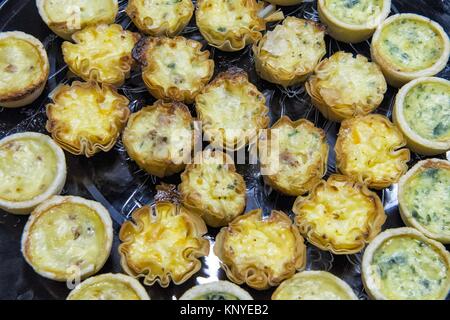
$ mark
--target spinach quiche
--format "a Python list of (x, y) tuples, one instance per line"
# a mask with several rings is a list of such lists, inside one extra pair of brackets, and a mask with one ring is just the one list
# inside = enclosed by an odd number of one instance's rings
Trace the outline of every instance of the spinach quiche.
[(179, 300), (254, 300), (249, 293), (235, 284), (228, 281), (216, 281), (210, 283), (200, 284), (195, 286), (188, 290), (181, 296)]

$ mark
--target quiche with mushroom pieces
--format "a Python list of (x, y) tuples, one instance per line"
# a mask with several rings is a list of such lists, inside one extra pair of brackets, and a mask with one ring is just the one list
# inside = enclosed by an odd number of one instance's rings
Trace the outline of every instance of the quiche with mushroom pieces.
[(350, 286), (344, 281), (328, 272), (322, 271), (303, 271), (284, 281), (275, 291), (272, 296), (272, 300), (359, 300)]
[(287, 195), (294, 196), (298, 196), (310, 191), (313, 186), (325, 175), (327, 168), (328, 151), (329, 149), (326, 138), (325, 132), (321, 129), (315, 127), (314, 124), (305, 119), (300, 119), (294, 122), (284, 115), (268, 130), (260, 135), (258, 143), (260, 161), (262, 174), (266, 183), (276, 190)]
[(179, 300), (254, 300), (248, 292), (236, 285), (230, 282), (226, 281), (214, 281), (216, 282), (207, 283), (198, 285), (188, 290), (181, 296)]
[(306, 197), (297, 197), (292, 209), (295, 214), (295, 221), (302, 235), (311, 243), (322, 250), (330, 251), (335, 254), (353, 254), (362, 250), (381, 230), (386, 218), (382, 203), (377, 194), (371, 191), (364, 185), (342, 175), (331, 175), (327, 181), (321, 180)]
[(408, 169), (407, 163), (410, 159), (410, 153), (408, 149), (402, 147), (406, 146), (406, 141), (399, 129), (394, 125), (384, 116), (377, 114), (371, 114), (366, 116), (361, 116), (346, 120), (341, 125), (335, 147), (337, 168), (342, 173), (349, 176), (358, 181), (367, 184), (370, 188), (381, 189), (386, 188), (397, 182), (400, 178)]
[(400, 89), (396, 97), (393, 113), (393, 118), (394, 122), (402, 132), (407, 140), (407, 146), (414, 152), (425, 155), (436, 155), (450, 150), (450, 81), (441, 78), (425, 77), (411, 81)]
[(181, 176), (181, 183), (179, 186), (183, 205), (201, 216), (209, 226), (216, 227), (227, 225), (232, 220), (244, 211), (246, 202), (246, 186), (243, 177), (239, 174), (236, 171), (233, 159), (229, 155), (218, 151), (206, 150), (197, 154), (194, 159), (193, 163), (189, 164)]
[(65, 85), (61, 85), (52, 93), (51, 98), (53, 102), (47, 105), (47, 115), (48, 119), (46, 127), (54, 139), (62, 148), (75, 155), (84, 155), (89, 158), (100, 151), (109, 151), (115, 144), (127, 120), (130, 113), (128, 108), (129, 100), (125, 97), (117, 93), (116, 89), (111, 86), (106, 84), (100, 85), (93, 82), (84, 83), (75, 81), (71, 86)]
[(83, 279), (99, 271), (103, 266), (109, 256), (112, 244), (113, 236), (112, 222), (109, 213), (100, 203), (73, 196), (53, 196), (35, 208), (25, 226), (22, 236), (22, 252), (26, 261), (40, 276), (59, 281), (66, 281), (80, 278)]
[(142, 168), (149, 173), (159, 177), (168, 176), (183, 170), (190, 159), (196, 138), (196, 132), (194, 130), (192, 117), (187, 106), (179, 102), (165, 102), (159, 99), (152, 106), (148, 106), (131, 115), (123, 135), (123, 142), (127, 152), (132, 159)]
[(106, 24), (114, 23), (119, 8), (117, 0), (36, 0), (36, 3), (40, 16), (50, 29), (58, 35), (66, 40), (71, 40), (72, 34), (88, 26), (105, 23)]
[(304, 268), (306, 263), (306, 249), (303, 238), (288, 216), (280, 211), (272, 211), (270, 217), (263, 217), (262, 209), (256, 209), (236, 218), (226, 227), (222, 228), (216, 238), (214, 252), (221, 261), (221, 265), (230, 280), (238, 284), (245, 283), (255, 289), (262, 290), (267, 289), (271, 286), (276, 286), (286, 279), (292, 276), (296, 271)]
[(415, 228), (428, 237), (437, 240), (446, 244), (450, 244), (450, 162), (445, 160), (435, 159), (427, 159), (419, 162), (406, 173), (400, 180), (398, 190), (398, 194), (399, 208), (402, 218), (406, 225)]
[(313, 74), (305, 84), (306, 89), (312, 100), (313, 105), (318, 108), (327, 119), (338, 122), (359, 115), (365, 115), (376, 109), (382, 102), (387, 89), (387, 85), (383, 75), (377, 64), (368, 61), (367, 58), (359, 54), (355, 57), (350, 53), (339, 51), (317, 65)]
[(86, 81), (92, 80), (98, 82), (119, 86), (123, 84), (125, 79), (129, 77), (131, 68), (135, 65), (132, 56), (132, 50), (140, 38), (140, 35), (123, 29), (121, 25), (115, 24), (110, 25), (102, 24), (98, 25), (89, 26), (80, 31), (76, 32), (72, 37), (75, 43), (65, 41), (62, 45), (62, 51), (64, 59), (68, 66), (71, 72)]
[(273, 31), (268, 31), (258, 42), (253, 45), (253, 51), (256, 69), (261, 78), (273, 83), (279, 84), (285, 87), (296, 85), (305, 81), (306, 79), (326, 53), (325, 43), (324, 39), (325, 31), (322, 26), (313, 21), (301, 19), (294, 17), (287, 17), (282, 24), (277, 25)]
[(230, 150), (237, 150), (243, 147), (257, 135), (259, 130), (267, 127), (269, 123), (268, 108), (265, 104), (265, 98), (263, 94), (259, 92), (255, 85), (249, 82), (246, 72), (238, 68), (230, 68), (228, 71), (220, 73), (212, 82), (208, 84), (196, 98), (195, 105), (198, 117), (202, 123), (204, 135), (213, 146)]
[(194, 6), (191, 0), (129, 0), (126, 12), (141, 32), (153, 36), (165, 35), (166, 36), (174, 36), (180, 33), (189, 22), (194, 12)]
[(66, 181), (66, 164), (64, 152), (61, 149), (52, 139), (45, 135), (38, 133), (28, 132), (9, 135), (0, 141), (0, 175), (1, 179), (0, 190), (0, 208), (8, 212), (16, 214), (28, 214), (39, 204), (52, 196), (60, 193)]
[(210, 80), (214, 71), (214, 61), (209, 58), (209, 50), (201, 51), (202, 43), (179, 36), (174, 38), (161, 37), (149, 38), (143, 39), (137, 46), (135, 50), (135, 57), (142, 65), (142, 77), (145, 84), (151, 94), (158, 99), (173, 100), (188, 103), (192, 103), (196, 96)]
[(446, 67), (450, 54), (450, 43), (449, 38), (444, 29), (437, 23), (425, 17), (415, 14), (397, 14), (390, 17), (380, 24), (372, 38), (371, 51), (372, 60), (379, 64), (389, 84), (395, 87), (400, 87), (410, 81), (420, 77), (425, 77), (432, 76), (438, 73)]
[(121, 274), (115, 274), (109, 273), (91, 277), (77, 285), (70, 293), (67, 298), (67, 300), (151, 300), (144, 287), (135, 279), (129, 276)]
[(119, 247), (119, 252), (121, 256), (121, 265), (126, 272), (134, 277), (144, 277), (144, 284), (151, 285), (157, 282), (163, 287), (167, 287), (172, 280), (175, 284), (181, 284), (187, 280), (200, 269), (201, 265), (199, 258), (209, 254), (209, 241), (201, 237), (207, 232), (207, 227), (199, 216), (189, 211), (185, 208), (169, 202), (157, 202), (153, 207), (145, 206), (135, 211), (132, 215), (133, 221), (127, 221), (122, 225), (119, 236), (122, 243)]
[(30, 104), (38, 98), (45, 88), (49, 74), (49, 63), (46, 51), (42, 43), (34, 37), (28, 34), (18, 31), (0, 33), (0, 107), (13, 108), (21, 107)]
[(327, 31), (334, 39), (349, 43), (357, 43), (369, 39), (375, 31), (377, 27), (386, 19), (390, 12), (391, 4), (391, 0), (318, 0), (317, 4), (320, 20), (327, 25)]
[(427, 238), (420, 232), (412, 228), (397, 228), (386, 230), (373, 240), (364, 253), (362, 264), (362, 278), (366, 291), (372, 299), (381, 300), (445, 300), (450, 288), (450, 254), (441, 243)]

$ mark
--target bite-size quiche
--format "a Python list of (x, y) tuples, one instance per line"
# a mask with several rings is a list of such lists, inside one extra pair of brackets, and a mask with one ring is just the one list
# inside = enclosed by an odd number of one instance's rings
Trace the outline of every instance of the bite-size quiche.
[(180, 298), (179, 300), (254, 300), (249, 293), (240, 287), (235, 284), (228, 281), (216, 281), (214, 282), (206, 283), (195, 286), (186, 291)]

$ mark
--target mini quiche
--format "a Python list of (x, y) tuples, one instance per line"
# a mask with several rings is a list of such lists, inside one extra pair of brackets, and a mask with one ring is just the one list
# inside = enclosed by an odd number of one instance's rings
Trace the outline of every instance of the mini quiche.
[(371, 188), (380, 189), (387, 188), (392, 184), (397, 182), (400, 178), (408, 169), (407, 163), (410, 159), (410, 153), (408, 149), (402, 147), (406, 146), (406, 141), (401, 132), (396, 126), (391, 123), (387, 117), (377, 114), (364, 115), (343, 121), (341, 125), (335, 147), (337, 168), (342, 173), (360, 182), (363, 182)]
[(40, 276), (59, 281), (67, 281), (75, 279), (83, 279), (98, 272), (103, 266), (109, 256), (112, 244), (113, 236), (112, 222), (109, 213), (100, 203), (73, 196), (53, 196), (36, 207), (31, 214), (22, 234), (22, 252), (26, 261)]
[(76, 32), (73, 36), (74, 43), (65, 41), (62, 45), (62, 51), (64, 59), (72, 73), (87, 81), (93, 80), (97, 82), (110, 84), (116, 86), (121, 86), (129, 75), (134, 63), (132, 56), (132, 50), (140, 38), (140, 35), (123, 29), (121, 25), (117, 24), (108, 25), (102, 24), (87, 27), (80, 31)]
[(255, 62), (256, 70), (261, 77), (270, 82), (286, 87), (299, 84), (305, 81), (307, 77), (311, 74), (316, 66), (326, 53), (326, 48), (324, 39), (325, 31), (323, 27), (314, 21), (301, 19), (294, 17), (287, 17), (282, 24), (277, 25), (273, 31), (269, 31), (264, 35), (262, 39), (253, 45), (253, 51)]
[(66, 164), (64, 152), (61, 149), (52, 139), (45, 135), (39, 133), (29, 132), (14, 134), (0, 140), (0, 208), (8, 212), (16, 214), (28, 214), (39, 204), (50, 197), (60, 193), (65, 183), (66, 177)]
[(372, 59), (379, 64), (389, 84), (395, 87), (400, 87), (410, 81), (420, 77), (432, 76), (440, 72), (447, 64), (450, 54), (450, 44), (449, 37), (441, 26), (437, 23), (425, 17), (415, 14), (398, 14), (390, 17), (380, 24), (372, 38), (371, 53)]
[(202, 51), (202, 44), (197, 41), (178, 36), (174, 38), (162, 37), (150, 37), (140, 41), (135, 50), (135, 58), (142, 64), (142, 77), (145, 84), (151, 94), (158, 99), (173, 100), (188, 103), (192, 103), (197, 95), (210, 80), (214, 71), (214, 61), (209, 58), (209, 50)]
[(181, 183), (179, 186), (183, 205), (201, 216), (210, 227), (218, 227), (226, 225), (244, 211), (246, 202), (246, 185), (242, 176), (236, 172), (236, 170), (233, 159), (227, 154), (209, 149), (197, 154), (194, 159), (193, 163), (189, 164), (181, 176)]
[(207, 231), (207, 227), (200, 217), (181, 206), (168, 202), (157, 202), (153, 207), (145, 206), (135, 211), (132, 215), (133, 221), (126, 222), (122, 225), (119, 236), (122, 243), (119, 247), (119, 252), (121, 256), (121, 265), (126, 272), (134, 277), (144, 277), (144, 284), (151, 285), (157, 282), (163, 287), (167, 287), (172, 280), (175, 284), (181, 284), (187, 280), (200, 269), (201, 265), (199, 258), (209, 254), (209, 241), (202, 237)]
[(415, 228), (428, 237), (437, 240), (446, 244), (450, 244), (450, 162), (438, 159), (427, 159), (419, 162), (413, 167), (400, 179), (398, 193), (399, 207), (402, 218), (406, 225)]
[(391, 0), (318, 0), (317, 4), (320, 19), (327, 27), (327, 31), (334, 39), (348, 43), (357, 43), (369, 39), (375, 31), (377, 27), (386, 19), (390, 12), (391, 6)]
[(70, 293), (67, 298), (67, 300), (151, 300), (145, 289), (137, 280), (129, 276), (121, 274), (115, 274), (109, 273), (91, 277), (77, 285)]
[(50, 29), (58, 35), (66, 40), (71, 40), (72, 34), (89, 26), (103, 23), (106, 24), (114, 23), (118, 10), (118, 0), (113, 0), (35, 0), (40, 16)]
[(129, 156), (142, 168), (150, 174), (160, 177), (168, 176), (183, 170), (190, 159), (196, 138), (195, 132), (193, 129), (193, 119), (186, 105), (179, 102), (166, 102), (159, 100), (152, 105), (145, 107), (139, 111), (131, 115), (123, 134), (123, 142)]
[(249, 82), (247, 73), (241, 69), (233, 67), (227, 71), (221, 73), (209, 84), (204, 89), (195, 99), (195, 106), (199, 120), (202, 121), (203, 130), (205, 137), (213, 146), (233, 151), (242, 148), (257, 135), (259, 130), (267, 128), (270, 120), (268, 116), (269, 109), (265, 104), (266, 100), (263, 94), (259, 92), (256, 86)]
[(194, 12), (194, 6), (191, 0), (129, 0), (126, 12), (141, 32), (153, 36), (165, 35), (166, 36), (174, 36), (180, 33), (189, 22)]
[(38, 98), (45, 88), (49, 74), (49, 63), (47, 53), (42, 43), (36, 38), (28, 34), (18, 31), (0, 32), (0, 107), (13, 108), (21, 107), (30, 104)]
[(271, 128), (260, 135), (258, 143), (260, 161), (262, 174), (266, 183), (276, 190), (287, 195), (294, 196), (299, 196), (309, 191), (326, 174), (329, 147), (328, 146), (325, 132), (306, 119), (301, 119), (294, 122), (286, 116), (282, 116)]
[(397, 228), (386, 230), (373, 240), (364, 253), (362, 264), (362, 278), (366, 291), (372, 299), (381, 300), (445, 300), (450, 288), (450, 254), (441, 243), (427, 238), (420, 232), (412, 228)]
[(276, 286), (286, 279), (292, 276), (296, 271), (304, 268), (306, 263), (306, 249), (303, 238), (288, 216), (284, 212), (272, 210), (270, 217), (263, 217), (262, 209), (256, 209), (236, 218), (226, 227), (222, 228), (216, 238), (214, 252), (221, 261), (221, 265), (230, 280), (238, 284), (245, 283), (255, 289), (262, 290), (267, 289), (271, 286)]
[(297, 197), (292, 209), (295, 214), (295, 221), (302, 235), (306, 237), (308, 241), (320, 249), (330, 251), (335, 254), (353, 254), (362, 250), (381, 230), (386, 218), (382, 203), (377, 194), (371, 191), (364, 185), (342, 175), (331, 175), (327, 181), (321, 180), (306, 197)]
[(275, 291), (272, 296), (272, 300), (358, 300), (358, 299), (351, 287), (344, 281), (328, 272), (322, 271), (304, 271), (294, 275), (293, 277), (283, 282)]
[(376, 109), (381, 103), (387, 90), (387, 85), (383, 75), (378, 65), (372, 62), (369, 62), (367, 58), (359, 54), (355, 57), (350, 53), (339, 51), (317, 65), (313, 74), (305, 84), (306, 89), (312, 100), (313, 105), (318, 108), (323, 115), (330, 120), (339, 122), (345, 119), (351, 118), (357, 115), (365, 115)]
[(179, 300), (254, 300), (249, 293), (235, 284), (228, 281), (214, 281), (216, 282), (207, 283), (198, 285), (188, 290), (181, 296)]
[(73, 154), (78, 155), (84, 154), (86, 157), (90, 157), (100, 151), (108, 151), (113, 147), (126, 123), (130, 113), (128, 108), (129, 100), (125, 97), (117, 93), (115, 88), (106, 84), (100, 85), (93, 82), (84, 83), (76, 81), (69, 85), (61, 85), (52, 93), (51, 98), (53, 102), (47, 105), (46, 109), (48, 120), (46, 126), (47, 131), (51, 133), (56, 142), (64, 149)]
[(393, 118), (394, 122), (403, 133), (407, 140), (407, 146), (414, 152), (425, 155), (435, 155), (447, 152), (450, 148), (450, 81), (441, 78), (429, 77), (424, 77), (411, 81), (400, 89), (396, 97), (393, 113)]

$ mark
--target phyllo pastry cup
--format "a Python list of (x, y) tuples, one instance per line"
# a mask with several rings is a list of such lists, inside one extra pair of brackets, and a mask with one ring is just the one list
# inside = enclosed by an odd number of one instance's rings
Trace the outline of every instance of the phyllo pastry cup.
[(311, 74), (316, 66), (326, 53), (326, 47), (324, 39), (325, 33), (324, 27), (314, 21), (301, 19), (289, 16), (285, 19), (282, 24), (277, 25), (273, 31), (269, 31), (257, 42), (253, 46), (253, 53), (255, 61), (256, 70), (260, 77), (270, 82), (286, 87), (299, 84), (305, 81), (307, 77)]
[(191, 0), (154, 0), (150, 1), (146, 0), (129, 0), (126, 10), (127, 15), (131, 18), (133, 22), (141, 32), (153, 36), (158, 36), (163, 35), (172, 37), (178, 35), (190, 21), (194, 11), (194, 6)]
[(114, 23), (116, 17), (118, 13), (119, 8), (117, 0), (91, 0), (87, 1), (73, 0), (35, 0), (40, 16), (50, 29), (65, 40), (71, 40), (71, 36), (76, 32), (92, 25)]
[(306, 89), (312, 100), (313, 105), (318, 108), (325, 118), (338, 122), (359, 115), (365, 115), (376, 109), (382, 102), (387, 89), (387, 85), (383, 75), (377, 63), (369, 62), (367, 58), (359, 54), (355, 57), (350, 53), (340, 51), (319, 63), (315, 69), (314, 73), (305, 84)]
[(202, 123), (204, 136), (209, 141), (212, 146), (232, 151), (237, 150), (243, 147), (251, 141), (259, 134), (259, 130), (267, 128), (270, 120), (268, 116), (269, 108), (265, 105), (266, 100), (263, 94), (248, 79), (247, 73), (241, 69), (233, 67), (225, 72), (219, 73), (215, 79), (205, 87), (201, 93), (196, 97), (195, 104), (198, 117)]
[(450, 244), (450, 162), (445, 160), (437, 159), (427, 159), (419, 162), (414, 166), (400, 179), (398, 189), (398, 197), (400, 214), (403, 220), (406, 225), (415, 228), (428, 237), (439, 241), (446, 244)]
[(412, 151), (424, 155), (436, 155), (450, 150), (450, 117), (449, 113), (450, 105), (450, 81), (441, 78), (431, 77), (424, 77), (413, 80), (401, 88), (397, 94), (393, 111), (393, 118), (394, 122), (402, 132), (407, 140), (407, 146)]
[(112, 244), (113, 236), (112, 222), (109, 213), (100, 203), (73, 196), (53, 196), (35, 208), (26, 224), (23, 232), (21, 245), (23, 255), (28, 264), (41, 276), (58, 281), (74, 281), (78, 279), (83, 279), (98, 272), (102, 268), (109, 256)]
[(119, 86), (123, 84), (126, 78), (130, 77), (130, 72), (135, 63), (132, 57), (132, 50), (140, 38), (140, 35), (123, 29), (121, 25), (117, 24), (105, 25), (107, 24), (101, 24), (86, 27), (82, 30), (75, 33), (72, 37), (75, 43), (65, 41), (62, 45), (62, 51), (64, 59), (68, 66), (71, 72), (86, 81), (92, 81)]
[(230, 280), (238, 284), (245, 283), (254, 289), (261, 290), (267, 289), (271, 286), (277, 286), (284, 280), (292, 276), (298, 270), (302, 270), (306, 263), (306, 247), (303, 239), (298, 230), (287, 215), (280, 211), (272, 211), (270, 217), (263, 217), (262, 209), (256, 209), (236, 218), (226, 227), (222, 228), (216, 238), (214, 252), (221, 261), (221, 265)]
[(303, 271), (296, 274), (292, 277), (282, 282), (272, 295), (272, 300), (358, 300), (358, 299), (353, 290), (346, 282), (328, 272), (322, 271)]
[(378, 27), (372, 38), (371, 49), (372, 60), (378, 63), (385, 76), (387, 81), (391, 86), (400, 87), (410, 81), (420, 77), (425, 77), (434, 76), (446, 67), (450, 54), (450, 40), (445, 30), (437, 23), (428, 18), (415, 14), (408, 13), (406, 14), (397, 14), (389, 17), (381, 24)]
[(31, 35), (18, 31), (13, 31), (9, 32), (0, 32), (0, 75), (1, 79), (0, 86), (0, 107), (15, 108), (28, 105), (35, 101), (42, 93), (47, 82), (50, 68), (47, 53), (41, 41)]
[(209, 58), (210, 53), (206, 50), (202, 50), (202, 44), (197, 41), (178, 36), (174, 38), (162, 37), (148, 37), (139, 42), (135, 49), (134, 54), (135, 58), (139, 61), (142, 66), (142, 77), (145, 84), (151, 94), (157, 99), (172, 100), (188, 103), (192, 103), (197, 95), (210, 80), (214, 71), (214, 60)]
[(202, 237), (207, 231), (206, 225), (199, 216), (176, 204), (169, 202), (157, 202), (153, 207), (145, 206), (132, 213), (132, 221), (127, 221), (122, 225), (119, 236), (122, 243), (119, 247), (122, 268), (130, 275), (136, 278), (143, 277), (145, 285), (152, 285), (157, 282), (163, 287), (167, 287), (172, 280), (175, 284), (180, 284), (186, 281), (202, 267), (199, 258), (209, 254), (209, 241)]
[(59, 194), (64, 186), (66, 179), (66, 164), (64, 152), (52, 139), (45, 135), (38, 133), (28, 132), (9, 135), (0, 141), (0, 174), (1, 178), (0, 189), (0, 209), (15, 214), (28, 214), (39, 204), (54, 195)]
[(284, 194), (292, 196), (297, 196), (307, 193), (325, 175), (327, 168), (327, 163), (329, 147), (327, 141), (325, 132), (306, 119), (300, 119), (294, 122), (288, 116), (283, 116), (268, 130), (263, 132), (259, 137), (258, 145), (261, 168), (261, 172), (266, 183), (274, 189)]
[(129, 101), (125, 96), (120, 95), (114, 87), (106, 84), (100, 85), (93, 82), (84, 83), (76, 81), (69, 85), (61, 85), (54, 90), (50, 97), (54, 101), (46, 106), (46, 111), (48, 119), (46, 126), (47, 131), (50, 132), (53, 138), (62, 148), (75, 155), (83, 155), (90, 157), (101, 151), (109, 151), (115, 144), (128, 119), (130, 112), (128, 107)]
[(302, 235), (311, 243), (322, 250), (330, 251), (335, 254), (353, 254), (362, 250), (381, 230), (386, 218), (382, 203), (377, 194), (371, 191), (364, 185), (342, 175), (331, 175), (327, 181), (322, 179), (306, 197), (297, 197), (292, 209), (295, 214), (295, 221)]
[(386, 188), (397, 182), (400, 178), (408, 169), (407, 163), (410, 159), (410, 153), (408, 149), (403, 148), (406, 144), (406, 140), (399, 129), (389, 121), (387, 117), (377, 114), (369, 114), (371, 115), (357, 117), (343, 121), (341, 125), (335, 147), (337, 168), (342, 173), (358, 181), (367, 184), (370, 188), (381, 189)]
[(109, 273), (88, 278), (76, 286), (70, 293), (67, 298), (67, 300), (151, 300), (145, 289), (137, 280), (129, 276), (122, 274), (117, 274)]
[(243, 178), (236, 170), (233, 159), (227, 154), (217, 150), (214, 151), (209, 149), (197, 154), (194, 159), (193, 163), (187, 165), (186, 169), (181, 175), (181, 183), (179, 187), (183, 205), (201, 216), (210, 227), (218, 227), (226, 225), (244, 211), (246, 202), (246, 185)]
[(450, 254), (442, 244), (426, 237), (416, 229), (404, 227), (405, 228), (388, 229), (376, 237), (366, 249), (362, 261), (362, 278), (366, 292), (372, 299), (381, 300), (444, 300), (450, 289)]
[(333, 39), (348, 43), (358, 43), (370, 38), (377, 28), (389, 15), (391, 7), (391, 0), (350, 0), (346, 1), (340, 0), (318, 0), (317, 5), (320, 19), (327, 27), (327, 31)]
[(142, 168), (150, 174), (160, 177), (168, 176), (182, 171), (190, 160), (196, 139), (196, 132), (194, 129), (193, 119), (187, 106), (180, 102), (166, 102), (159, 100), (152, 105), (145, 107), (139, 111), (131, 115), (123, 134), (123, 142), (129, 156)]
[(254, 300), (249, 293), (240, 287), (235, 284), (228, 281), (216, 281), (209, 283), (201, 284), (193, 287), (188, 290), (181, 296), (179, 300)]

